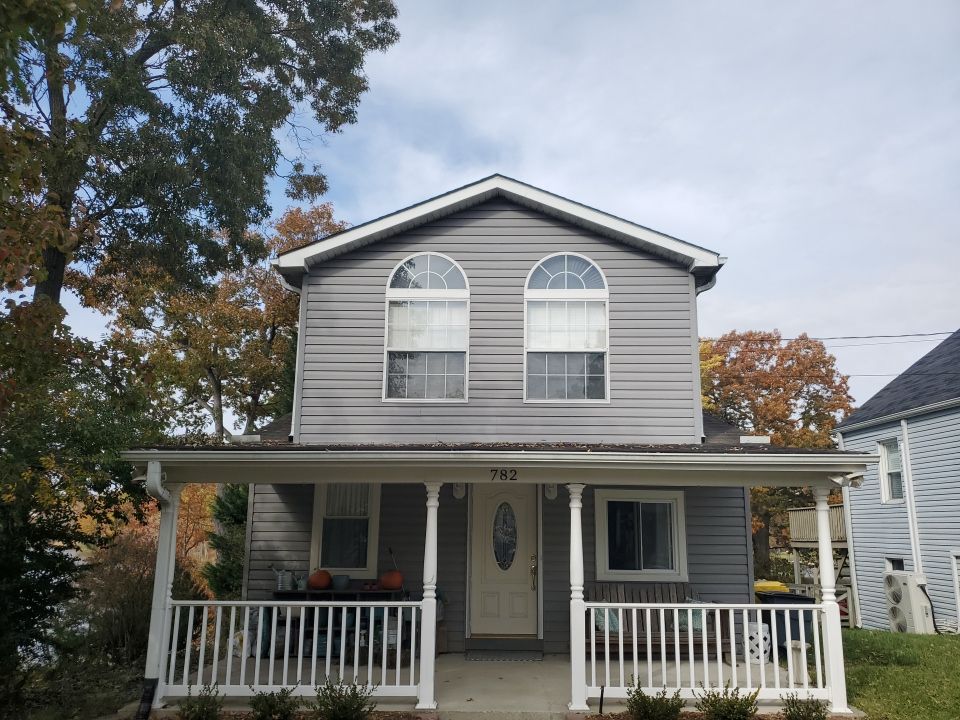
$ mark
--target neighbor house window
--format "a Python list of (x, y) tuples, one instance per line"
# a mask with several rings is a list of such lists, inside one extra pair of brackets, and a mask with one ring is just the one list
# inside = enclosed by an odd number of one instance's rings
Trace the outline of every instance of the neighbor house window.
[(379, 513), (379, 485), (368, 484), (328, 483), (316, 485), (314, 507), (314, 546), (311, 559), (311, 569), (318, 568), (345, 573), (360, 578), (376, 577)]
[(525, 397), (526, 401), (561, 402), (606, 401), (608, 397), (608, 291), (604, 276), (595, 264), (583, 256), (567, 253), (550, 256), (539, 263), (529, 274), (525, 291)]
[(465, 275), (456, 263), (445, 256), (434, 253), (425, 253), (408, 258), (399, 264), (391, 274), (386, 293), (387, 313), (383, 400), (438, 401), (464, 401), (467, 397), (467, 368), (469, 292)]
[(687, 580), (684, 499), (682, 491), (599, 490), (595, 490), (595, 511), (597, 580)]
[(903, 558), (897, 558), (887, 557), (885, 561), (887, 571), (905, 571), (905, 564)]
[(904, 496), (901, 452), (899, 441), (895, 439), (879, 442), (881, 460), (880, 465), (880, 471), (883, 502), (898, 502), (903, 500)]

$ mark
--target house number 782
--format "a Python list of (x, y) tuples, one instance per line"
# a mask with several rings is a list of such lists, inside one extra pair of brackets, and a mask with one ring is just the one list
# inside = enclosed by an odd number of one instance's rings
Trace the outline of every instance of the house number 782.
[(491, 475), (490, 480), (503, 482), (516, 481), (518, 480), (518, 474), (516, 469), (510, 468), (491, 468), (490, 471)]

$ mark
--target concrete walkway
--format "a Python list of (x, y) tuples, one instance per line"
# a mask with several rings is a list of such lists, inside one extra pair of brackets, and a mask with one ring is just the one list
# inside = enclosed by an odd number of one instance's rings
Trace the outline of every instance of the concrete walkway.
[(462, 653), (438, 656), (436, 670), (436, 693), (441, 719), (455, 715), (458, 720), (471, 720), (471, 716), (496, 716), (497, 720), (529, 720), (533, 718), (562, 717), (566, 714), (570, 695), (569, 660), (566, 655), (547, 655), (540, 661), (467, 661)]

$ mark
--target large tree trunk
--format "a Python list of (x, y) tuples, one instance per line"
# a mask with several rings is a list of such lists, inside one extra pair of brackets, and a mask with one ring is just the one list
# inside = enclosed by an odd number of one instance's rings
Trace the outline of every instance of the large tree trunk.
[(60, 305), (67, 258), (66, 254), (56, 248), (48, 247), (43, 249), (43, 259), (46, 277), (35, 285), (33, 303), (38, 302), (42, 297)]
[[(50, 137), (56, 159), (49, 163), (47, 205), (61, 209), (64, 230), (69, 229), (72, 219), (73, 202), (76, 194), (77, 182), (71, 169), (77, 162), (68, 160), (67, 149), (67, 111), (64, 90), (64, 63), (59, 53), (59, 35), (48, 39), (45, 55), (45, 68), (50, 120)], [(47, 246), (43, 251), (43, 265), (47, 276), (36, 285), (33, 299), (35, 303), (44, 298), (60, 304), (68, 255), (61, 249)]]
[(763, 523), (753, 534), (754, 564), (754, 572), (755, 578), (764, 577), (769, 573), (771, 561), (770, 544), (770, 531), (769, 526), (771, 518), (768, 514), (759, 516)]

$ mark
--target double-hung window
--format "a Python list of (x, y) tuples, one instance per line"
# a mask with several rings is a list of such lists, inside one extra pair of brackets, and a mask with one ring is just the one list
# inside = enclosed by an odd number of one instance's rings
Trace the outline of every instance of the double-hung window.
[(425, 253), (408, 258), (400, 263), (391, 274), (386, 293), (386, 329), (383, 400), (391, 401), (465, 401), (467, 397), (468, 368), (467, 363), (469, 303), (469, 290), (465, 275), (457, 264), (448, 257), (434, 253)]
[(881, 459), (879, 468), (881, 480), (882, 501), (886, 503), (903, 501), (904, 497), (901, 451), (899, 442), (896, 438), (879, 442), (879, 447)]
[(321, 568), (329, 571), (346, 573), (358, 578), (376, 578), (380, 494), (378, 484), (325, 483), (316, 486), (314, 508), (314, 546), (311, 559), (311, 568)]
[(685, 534), (684, 499), (682, 491), (611, 490), (599, 489), (595, 491), (596, 564), (597, 579), (629, 581), (634, 580), (687, 580), (687, 568)]
[(580, 255), (565, 253), (547, 257), (530, 272), (525, 290), (525, 400), (531, 402), (572, 402), (607, 401), (609, 396), (608, 345), (608, 293), (606, 281), (600, 269), (590, 260)]

